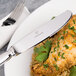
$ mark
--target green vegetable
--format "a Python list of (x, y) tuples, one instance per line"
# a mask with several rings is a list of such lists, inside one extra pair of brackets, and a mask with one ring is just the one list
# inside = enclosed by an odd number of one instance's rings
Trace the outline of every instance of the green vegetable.
[(53, 44), (56, 45), (56, 43)]
[(54, 16), (50, 19), (52, 20), (56, 17)]
[(73, 25), (71, 28), (70, 25), (68, 27), (69, 29), (74, 31), (75, 34), (76, 32), (76, 30)]
[(64, 34), (67, 32), (63, 31), (63, 35)]
[(74, 30), (74, 26), (73, 26), (69, 28), (72, 30)]
[(64, 34), (67, 32), (63, 31), (63, 35)]
[(49, 66), (48, 64), (43, 64), (43, 66), (46, 70)]
[(61, 38), (62, 39), (64, 39), (63, 35)]
[(76, 43), (76, 40), (74, 40), (73, 43)]
[(68, 76), (76, 76), (76, 66), (73, 66), (70, 70), (70, 75)]
[(72, 37), (76, 37), (72, 34), (71, 35)]
[(44, 46), (43, 45), (39, 48), (34, 48), (35, 53), (38, 53), (39, 54), (43, 52), (49, 52), (51, 48), (51, 44), (52, 42), (47, 40)]
[(53, 53), (53, 51), (50, 52)]
[(57, 43), (57, 47), (59, 48), (60, 47), (59, 44), (59, 40)]
[(60, 45), (59, 47), (59, 42), (57, 42), (57, 47), (54, 48), (54, 53), (57, 49), (58, 52)]
[(50, 50), (51, 50), (52, 42), (47, 40), (44, 45), (43, 45), (39, 48), (35, 48), (34, 50), (36, 54), (37, 52), (36, 60), (40, 62), (44, 62), (48, 57)]
[(51, 46), (52, 42), (47, 40), (44, 46), (44, 48), (45, 46), (47, 50), (50, 51), (50, 50), (52, 46), (52, 44)]
[(64, 48), (69, 49), (69, 46), (67, 44), (63, 46), (66, 47)]
[(39, 54), (36, 58), (37, 61), (42, 62), (46, 61), (47, 57), (48, 59), (48, 54), (46, 53), (43, 53)]
[(63, 34), (68, 33), (68, 31), (63, 31)]
[(47, 50), (48, 49), (44, 48), (44, 46), (39, 47), (41, 48), (36, 48), (34, 49), (35, 53), (38, 53), (39, 54), (43, 52), (47, 52)]
[(65, 59), (64, 54), (66, 53), (62, 53), (61, 57), (64, 59)]
[(64, 37), (62, 36), (57, 39), (59, 40), (64, 39)]
[(59, 36), (58, 40), (62, 39), (60, 38)]
[(58, 59), (54, 58), (55, 61), (58, 61), (56, 60)]
[(74, 33), (76, 33), (76, 30), (74, 30)]
[(73, 20), (74, 25), (75, 24), (75, 20)]
[(40, 52), (38, 50), (40, 49), (35, 47), (34, 50), (35, 54), (36, 53)]
[(55, 53), (57, 47), (55, 47), (54, 50)]
[(54, 66), (58, 72), (59, 68), (55, 63)]
[(68, 28), (69, 30), (71, 28), (69, 23)]
[(59, 52), (58, 55), (60, 58), (60, 53), (62, 52)]
[(75, 30), (74, 26), (70, 27), (70, 25), (68, 25), (68, 28), (71, 30)]

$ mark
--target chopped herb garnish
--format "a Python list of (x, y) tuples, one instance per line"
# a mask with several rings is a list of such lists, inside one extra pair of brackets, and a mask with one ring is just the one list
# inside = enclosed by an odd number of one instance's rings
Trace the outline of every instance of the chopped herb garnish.
[(68, 33), (68, 31), (65, 32)]
[(35, 53), (39, 53), (38, 54), (45, 52), (48, 52), (46, 48), (43, 46), (39, 47), (41, 48), (34, 48)]
[(73, 26), (69, 29), (74, 30), (74, 26)]
[(54, 52), (59, 49), (60, 45), (59, 47), (59, 40), (57, 43), (57, 47), (54, 48)]
[(50, 19), (52, 20), (56, 17), (54, 16)]
[(57, 47), (55, 47), (54, 50), (55, 53)]
[(48, 59), (48, 54), (46, 53), (42, 53), (38, 55), (38, 57), (37, 55), (35, 59), (40, 62), (42, 62), (46, 61), (47, 57)]
[(59, 40), (64, 39), (64, 37), (62, 36), (57, 39)]
[(35, 47), (34, 50), (35, 53), (38, 53), (39, 51), (38, 52), (39, 48)]
[(43, 64), (43, 66), (46, 70), (49, 66), (48, 64)]
[(68, 27), (69, 29), (74, 31), (75, 30), (74, 26), (70, 27), (70, 25), (68, 25)]
[(63, 31), (63, 34), (68, 33), (68, 31)]
[(68, 76), (76, 76), (76, 66), (72, 66), (74, 67), (71, 67), (70, 71), (70, 75)]
[(74, 31), (75, 34), (76, 32), (76, 30), (73, 25), (71, 28), (70, 25), (68, 27), (69, 29)]
[(63, 35), (61, 38), (62, 39), (64, 39)]
[(73, 26), (69, 28), (72, 30), (74, 30), (74, 26)]
[(67, 32), (63, 31), (63, 35), (64, 34)]
[(68, 28), (69, 30), (71, 28), (69, 23)]
[(43, 62), (48, 58), (49, 54), (49, 53), (51, 49), (52, 44), (51, 41), (49, 41), (47, 40), (44, 45), (43, 45), (38, 48), (34, 48), (35, 53), (37, 53), (36, 60), (40, 62)]
[(64, 59), (65, 59), (64, 54), (66, 53), (62, 53), (61, 57)]
[(44, 46), (49, 52), (52, 46), (52, 41), (47, 40)]
[(53, 53), (53, 51), (50, 52)]
[(62, 39), (60, 38), (59, 36), (58, 40)]
[(64, 48), (69, 49), (69, 46), (67, 44), (63, 46), (66, 47)]
[(74, 25), (75, 24), (75, 20), (73, 20)]
[(59, 68), (55, 63), (54, 66), (58, 72)]
[(76, 30), (74, 30), (74, 33), (76, 33)]
[(58, 55), (60, 58), (60, 53), (62, 52), (59, 52)]
[(56, 43), (53, 44), (56, 45)]
[(54, 58), (55, 61), (58, 61), (56, 60), (58, 59)]
[(60, 47), (59, 44), (59, 40), (57, 43), (57, 47), (59, 48)]
[(72, 34), (71, 35), (72, 37), (76, 37)]
[(74, 40), (73, 43), (76, 43), (76, 40)]

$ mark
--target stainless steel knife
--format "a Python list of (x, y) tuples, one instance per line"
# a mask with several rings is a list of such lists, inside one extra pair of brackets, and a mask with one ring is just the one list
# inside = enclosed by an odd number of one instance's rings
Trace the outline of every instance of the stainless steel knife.
[[(11, 57), (19, 54), (25, 51), (27, 51), (27, 49), (28, 49), (39, 43), (45, 39), (50, 36), (52, 36), (60, 30), (68, 21), (71, 17), (72, 15), (71, 11), (65, 11), (65, 12), (56, 17), (55, 19), (51, 20), (44, 25), (36, 29), (30, 33), (20, 40), (18, 41), (8, 49), (9, 50), (4, 53), (0, 55), (0, 65), (5, 63), (7, 60), (11, 59)], [(14, 36), (17, 35), (16, 33)]]
[(69, 11), (67, 11), (63, 13), (58, 16), (53, 20), (51, 20), (42, 26), (36, 29), (32, 32), (27, 35), (21, 40), (17, 42), (12, 46), (16, 51), (16, 52), (21, 53), (25, 51), (27, 51), (27, 49), (28, 49), (39, 43), (50, 36), (50, 37), (57, 33), (68, 21), (71, 17), (72, 15), (73, 14)]

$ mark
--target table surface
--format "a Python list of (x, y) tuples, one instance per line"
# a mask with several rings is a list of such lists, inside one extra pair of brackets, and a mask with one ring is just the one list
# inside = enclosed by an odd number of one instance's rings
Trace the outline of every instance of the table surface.
[[(16, 5), (20, 0), (0, 0), (0, 19), (4, 18), (4, 17), (10, 13), (15, 7)], [(30, 12), (34, 11), (34, 10), (46, 2), (50, 0), (25, 0), (25, 5), (28, 9)], [(4, 73), (4, 66), (0, 66), (0, 76), (5, 76)], [(6, 46), (0, 50), (0, 53), (2, 53), (6, 48)]]

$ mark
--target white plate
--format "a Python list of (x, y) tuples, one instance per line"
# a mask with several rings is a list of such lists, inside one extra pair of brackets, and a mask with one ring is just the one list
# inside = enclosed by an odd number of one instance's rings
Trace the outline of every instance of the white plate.
[[(74, 15), (76, 12), (75, 13), (76, 10), (76, 0), (53, 0), (49, 2), (42, 6), (34, 12), (29, 16), (29, 22), (27, 27), (25, 31), (27, 34), (29, 31), (34, 29), (39, 26), (39, 25), (44, 23), (51, 19), (52, 16), (56, 16), (61, 13), (65, 11), (66, 10), (71, 10), (73, 13)], [(32, 49), (28, 50), (28, 52), (26, 52), (16, 57), (14, 57), (9, 61), (5, 64), (5, 76), (30, 76), (30, 64), (33, 51), (33, 47)], [(30, 30), (29, 29), (30, 27)]]
[(3, 27), (1, 26), (4, 20), (5, 21), (7, 19), (12, 12), (7, 16), (1, 20), (0, 21), (0, 49), (10, 40), (17, 27), (19, 27), (19, 25), (25, 20), (23, 19), (27, 19), (25, 18), (30, 14), (26, 7), (25, 7), (22, 12), (22, 13), (16, 23), (12, 26), (5, 26)]

